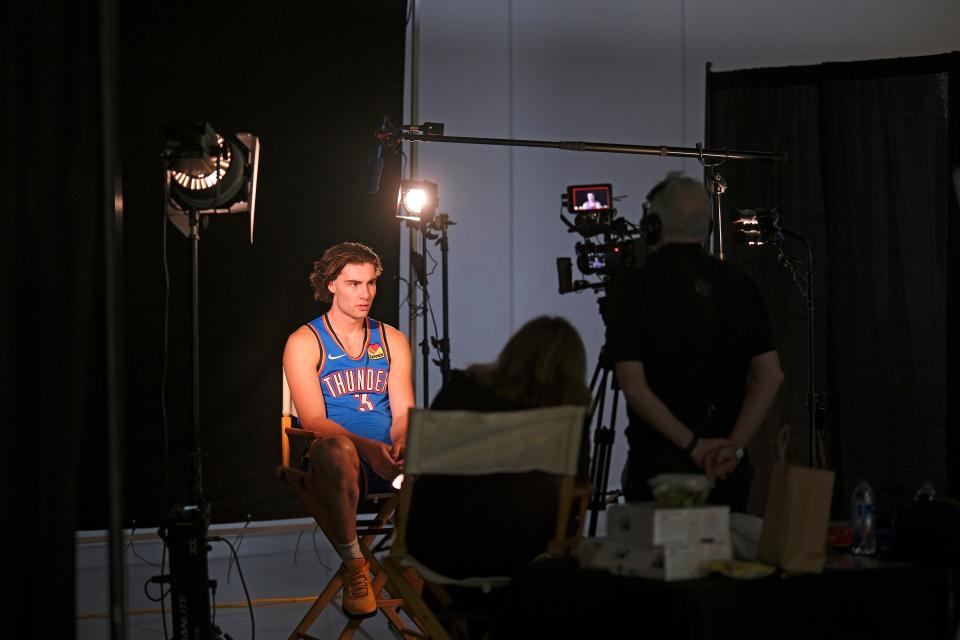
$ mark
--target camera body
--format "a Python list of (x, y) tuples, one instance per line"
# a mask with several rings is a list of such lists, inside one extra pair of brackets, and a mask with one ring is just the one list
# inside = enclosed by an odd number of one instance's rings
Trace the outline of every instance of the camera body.
[(587, 240), (576, 243), (575, 248), (578, 268), (582, 274), (587, 275), (597, 274), (606, 275), (629, 270), (635, 266), (636, 259), (642, 250), (641, 240), (636, 239), (625, 240), (597, 243)]
[(587, 288), (601, 289), (609, 277), (639, 267), (645, 256), (645, 245), (636, 226), (617, 216), (611, 183), (569, 185), (561, 196), (561, 202), (568, 212), (575, 215), (572, 223), (561, 214), (561, 219), (568, 225), (568, 231), (577, 233), (584, 238), (575, 244), (576, 262), (579, 271), (584, 275), (599, 275), (601, 283), (592, 283), (581, 280), (573, 281), (570, 258), (558, 258), (558, 275), (560, 292), (578, 291)]

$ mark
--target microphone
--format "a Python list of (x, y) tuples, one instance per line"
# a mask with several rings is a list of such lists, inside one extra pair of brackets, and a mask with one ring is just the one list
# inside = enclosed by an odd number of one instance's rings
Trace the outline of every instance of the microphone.
[(387, 120), (386, 115), (383, 119), (375, 134), (376, 142), (374, 158), (370, 164), (370, 172), (368, 178), (368, 193), (377, 193), (379, 189), (384, 161), (382, 156), (383, 140), (385, 136)]

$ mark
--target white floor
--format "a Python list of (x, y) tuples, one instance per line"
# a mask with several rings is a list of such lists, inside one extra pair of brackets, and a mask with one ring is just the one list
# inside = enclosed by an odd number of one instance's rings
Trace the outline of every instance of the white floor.
[[(238, 568), (227, 545), (215, 542), (208, 555), (209, 577), (217, 581), (215, 621), (227, 640), (286, 640), (338, 565), (340, 560), (310, 519), (276, 522), (211, 527), (211, 532), (231, 541), (240, 559), (240, 568), (254, 606), (254, 630)], [(129, 640), (158, 640), (172, 636), (170, 621), (170, 598), (166, 598), (167, 630), (165, 635), (160, 603), (148, 599), (159, 595), (159, 585), (146, 583), (160, 573), (163, 545), (154, 532), (135, 532), (124, 553)], [(77, 608), (76, 639), (81, 640), (109, 639), (107, 545), (102, 532), (78, 533), (76, 578), (77, 582)], [(337, 637), (347, 620), (336, 605), (324, 611), (308, 632), (319, 638)], [(370, 639), (395, 639), (384, 615), (363, 621), (355, 637)]]

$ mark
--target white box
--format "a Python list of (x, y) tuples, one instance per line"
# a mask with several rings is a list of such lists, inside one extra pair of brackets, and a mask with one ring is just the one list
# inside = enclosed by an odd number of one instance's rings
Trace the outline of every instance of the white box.
[(704, 505), (692, 507), (662, 508), (654, 502), (642, 502), (610, 505), (607, 510), (607, 535), (609, 539), (643, 547), (730, 542), (730, 511), (728, 505)]
[(641, 577), (669, 581), (692, 579), (705, 575), (704, 563), (716, 560), (732, 560), (732, 549), (730, 541), (654, 547), (636, 545), (614, 540), (606, 539), (599, 542), (591, 555), (587, 566), (592, 568), (606, 570), (616, 575)]

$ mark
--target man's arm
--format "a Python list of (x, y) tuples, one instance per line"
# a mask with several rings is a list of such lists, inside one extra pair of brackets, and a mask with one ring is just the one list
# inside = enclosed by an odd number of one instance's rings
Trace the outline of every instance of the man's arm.
[[(617, 381), (630, 407), (640, 418), (653, 427), (680, 449), (684, 449), (692, 442), (695, 435), (690, 429), (675, 417), (669, 409), (647, 384), (643, 363), (639, 361), (622, 361), (615, 364)], [(730, 440), (718, 438), (704, 438), (699, 440), (690, 455), (696, 465), (703, 468), (705, 455), (719, 448), (733, 444)]]
[(778, 352), (773, 350), (755, 356), (751, 359), (750, 375), (740, 412), (729, 437), (736, 442), (738, 446), (746, 446), (764, 420), (784, 379), (784, 374), (781, 368)]
[(389, 346), (391, 358), (388, 382), (388, 396), (392, 417), (392, 421), (390, 433), (392, 445), (390, 454), (396, 459), (402, 457), (405, 446), (407, 430), (409, 409), (415, 405), (412, 375), (412, 360), (410, 348), (406, 336), (398, 330), (387, 325), (382, 325), (386, 333), (385, 337)]

